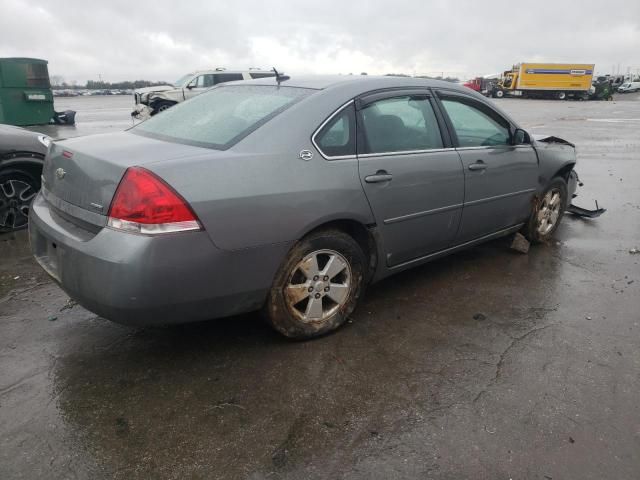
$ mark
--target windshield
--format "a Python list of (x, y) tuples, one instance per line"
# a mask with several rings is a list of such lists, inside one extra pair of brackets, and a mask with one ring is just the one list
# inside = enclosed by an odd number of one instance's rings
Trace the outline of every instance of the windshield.
[(129, 130), (133, 133), (173, 142), (218, 149), (227, 149), (297, 101), (312, 93), (313, 90), (293, 87), (221, 85), (187, 101), (174, 106)]
[(623, 87), (629, 87), (630, 85), (630, 83), (624, 83), (620, 86)]
[(184, 85), (193, 75), (194, 74), (190, 74), (186, 75), (177, 80), (174, 84), (174, 86), (179, 88), (184, 86)]

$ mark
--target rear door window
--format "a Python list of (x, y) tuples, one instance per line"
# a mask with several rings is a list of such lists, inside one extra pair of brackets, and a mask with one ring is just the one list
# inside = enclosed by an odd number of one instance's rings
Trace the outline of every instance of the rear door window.
[(490, 109), (470, 100), (454, 97), (440, 99), (458, 137), (459, 147), (497, 146), (510, 144), (510, 128), (508, 122)]
[(386, 153), (429, 150), (443, 148), (443, 143), (436, 117), (428, 97), (409, 95), (383, 99), (372, 103), (366, 106), (360, 111), (362, 122), (364, 138), (364, 154)]
[(240, 80), (243, 80), (243, 75), (240, 73), (225, 73), (223, 74), (216, 74), (212, 75), (215, 79), (214, 83), (216, 84), (221, 83)]

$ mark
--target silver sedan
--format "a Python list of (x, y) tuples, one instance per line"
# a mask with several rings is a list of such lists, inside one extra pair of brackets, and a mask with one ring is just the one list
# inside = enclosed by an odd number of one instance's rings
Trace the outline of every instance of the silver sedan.
[(531, 241), (544, 241), (554, 233), (576, 188), (574, 146), (553, 136), (537, 141), (487, 99), (469, 90), (449, 83), (419, 79), (370, 77), (341, 77), (271, 78), (222, 84), (127, 131), (55, 142), (46, 154), (42, 188), (32, 206), (30, 224), (31, 245), (36, 259), (70, 296), (103, 317), (125, 324), (161, 324), (202, 320), (262, 309), (273, 326), (287, 337), (308, 338), (332, 331), (346, 321), (369, 283), (470, 246), (521, 230)]

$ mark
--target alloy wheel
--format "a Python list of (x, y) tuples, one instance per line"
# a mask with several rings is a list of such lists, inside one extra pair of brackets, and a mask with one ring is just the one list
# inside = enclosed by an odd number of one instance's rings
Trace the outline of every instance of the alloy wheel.
[(318, 250), (308, 254), (295, 266), (290, 275), (284, 292), (287, 305), (291, 312), (302, 321), (307, 323), (324, 321), (332, 316), (346, 303), (352, 288), (352, 275), (349, 263), (341, 254), (333, 250)]
[(562, 204), (562, 195), (560, 190), (556, 188), (547, 191), (541, 202), (537, 217), (537, 231), (540, 235), (544, 236), (550, 233), (556, 225), (561, 212)]
[(16, 229), (21, 228), (27, 225), (30, 202), (37, 193), (33, 186), (24, 181), (16, 179), (9, 179), (0, 184), (0, 227), (11, 229)]

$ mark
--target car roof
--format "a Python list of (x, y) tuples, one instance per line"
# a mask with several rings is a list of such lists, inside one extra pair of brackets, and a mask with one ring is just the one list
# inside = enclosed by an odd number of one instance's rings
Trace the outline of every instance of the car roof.
[[(319, 90), (347, 88), (351, 91), (357, 85), (363, 92), (380, 89), (391, 88), (434, 87), (446, 88), (459, 90), (467, 93), (469, 89), (460, 85), (450, 82), (439, 80), (420, 78), (397, 76), (348, 75), (292, 75), (286, 80), (281, 82), (281, 86), (315, 89)], [(275, 81), (273, 77), (266, 78), (234, 82), (234, 84), (240, 84), (244, 83), (256, 85), (273, 85)]]

